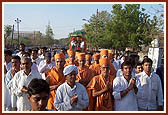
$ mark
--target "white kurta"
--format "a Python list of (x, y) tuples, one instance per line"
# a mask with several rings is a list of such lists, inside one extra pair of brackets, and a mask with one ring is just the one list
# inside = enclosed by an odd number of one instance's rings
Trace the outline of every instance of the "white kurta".
[[(89, 103), (89, 100), (87, 92), (84, 86), (81, 84), (77, 82), (76, 81), (76, 85), (72, 88), (66, 83), (68, 82), (66, 82), (64, 83), (58, 87), (56, 93), (54, 102), (54, 106), (55, 106), (57, 110), (62, 111), (80, 111), (87, 107)], [(72, 97), (75, 93), (76, 93), (78, 97), (78, 101), (74, 103), (71, 106), (70, 101)]]
[(41, 58), (36, 58), (34, 61), (32, 58), (32, 62), (35, 63), (36, 63), (37, 66), (37, 68), (42, 60)]
[(138, 89), (137, 98), (138, 102), (138, 106), (140, 109), (151, 110), (157, 110), (157, 106), (160, 105), (158, 106), (163, 106), (163, 95), (162, 90), (161, 81), (159, 77), (156, 73), (152, 72), (150, 76), (148, 76), (144, 71), (138, 74), (137, 75), (137, 82), (136, 82)]
[(7, 64), (8, 63), (4, 63), (7, 71), (10, 71), (8, 70), (12, 69), (12, 63), (10, 62)]
[(43, 79), (45, 80), (45, 72), (46, 72), (52, 68), (56, 66), (54, 60), (53, 62), (52, 60), (50, 64), (46, 64), (46, 60), (42, 60), (39, 65), (38, 69)]
[(136, 95), (134, 91), (134, 89), (130, 90), (125, 96), (121, 98), (121, 96), (120, 92), (128, 88), (130, 84), (130, 83), (128, 84), (127, 80), (123, 77), (125, 76), (120, 76), (122, 77), (116, 77), (113, 82), (113, 94), (115, 101), (114, 100), (115, 104), (114, 107), (115, 111), (137, 111), (138, 109), (136, 97)]
[(31, 105), (27, 99), (27, 94), (23, 93), (21, 90), (23, 87), (24, 86), (28, 87), (28, 85), (32, 79), (37, 78), (41, 79), (41, 76), (39, 72), (32, 70), (31, 71), (29, 75), (27, 76), (22, 69), (21, 71), (17, 72), (14, 77), (13, 82), (12, 90), (15, 95), (16, 95), (18, 100), (17, 101), (17, 110), (20, 111), (24, 111), (31, 110)]
[[(8, 103), (12, 104), (10, 105), (12, 108), (17, 107), (16, 105), (17, 99), (16, 95), (13, 93), (12, 92), (12, 88), (13, 78), (15, 78), (11, 76), (13, 76), (11, 72), (11, 71), (12, 70), (8, 71), (5, 77), (5, 84), (7, 88), (8, 92), (9, 90)], [(11, 100), (11, 101), (10, 102), (10, 100)]]

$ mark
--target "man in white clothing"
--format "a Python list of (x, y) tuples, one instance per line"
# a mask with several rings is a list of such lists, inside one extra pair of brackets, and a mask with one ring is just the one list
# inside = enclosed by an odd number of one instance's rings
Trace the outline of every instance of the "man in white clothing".
[(5, 77), (5, 84), (3, 85), (6, 85), (7, 89), (6, 89), (9, 94), (10, 95), (6, 96), (8, 98), (7, 103), (9, 103), (10, 106), (7, 105), (7, 109), (5, 110), (15, 110), (15, 112), (17, 108), (16, 107), (16, 103), (17, 99), (16, 95), (12, 93), (12, 85), (14, 76), (19, 70), (20, 72), (20, 63), (21, 65), (20, 61), (20, 57), (18, 56), (12, 56), (11, 62), (12, 64), (12, 69), (8, 71)]
[(132, 66), (130, 62), (128, 61), (122, 63), (121, 68), (123, 75), (120, 77), (116, 77), (113, 82), (113, 94), (115, 101), (114, 100), (115, 104), (114, 107), (115, 111), (137, 111), (138, 109), (137, 102), (136, 98), (137, 88), (135, 84), (136, 82), (136, 78), (131, 76), (132, 70)]
[(39, 65), (38, 69), (43, 79), (46, 80), (46, 78), (45, 73), (49, 71), (47, 70), (49, 70), (54, 67), (56, 66), (54, 61), (51, 61), (51, 53), (47, 52), (45, 54), (45, 60), (42, 60)]
[(32, 49), (31, 58), (32, 58), (32, 62), (36, 64), (37, 66), (38, 67), (42, 59), (38, 57), (38, 50), (36, 49)]
[(32, 64), (31, 59), (30, 57), (24, 57), (24, 55), (21, 59), (21, 65), (23, 69), (23, 70), (20, 71), (16, 73), (13, 79), (13, 84), (12, 89), (13, 93), (17, 96), (17, 111), (26, 111), (31, 109), (31, 104), (28, 102), (27, 97), (27, 87), (31, 80), (35, 78), (39, 78), (40, 80), (41, 76), (40, 73), (36, 71), (32, 70), (31, 69)]
[(141, 111), (159, 111), (163, 110), (162, 105), (163, 107), (163, 97), (161, 81), (159, 77), (156, 73), (152, 72), (151, 73), (152, 64), (152, 60), (149, 58), (147, 58), (143, 60), (142, 64), (143, 68), (143, 72), (142, 72), (137, 75), (137, 79), (136, 83), (138, 88), (137, 98), (138, 102), (138, 109)]
[(6, 72), (5, 70), (5, 75), (11, 68), (12, 70), (11, 56), (12, 58), (12, 51), (10, 50), (5, 50), (4, 53), (5, 58), (4, 56), (5, 60), (5, 63), (4, 61), (5, 68)]
[(20, 43), (19, 46), (19, 52), (15, 55), (18, 55), (20, 58), (24, 55), (25, 51), (25, 44), (24, 43)]
[(65, 83), (64, 83), (58, 87), (56, 93), (54, 103), (54, 105), (58, 111), (80, 111), (84, 109), (88, 106), (89, 102), (89, 100), (87, 92), (84, 86), (81, 84), (77, 82), (75, 82), (76, 78), (77, 73), (78, 75), (78, 70), (76, 66), (72, 65), (69, 65), (65, 67), (63, 72), (66, 79)]

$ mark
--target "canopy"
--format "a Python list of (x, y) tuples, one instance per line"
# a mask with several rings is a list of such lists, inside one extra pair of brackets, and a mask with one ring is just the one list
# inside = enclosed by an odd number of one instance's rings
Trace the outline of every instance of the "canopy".
[(82, 35), (86, 34), (86, 32), (82, 30), (78, 30), (74, 32), (70, 35), (73, 36), (84, 36)]

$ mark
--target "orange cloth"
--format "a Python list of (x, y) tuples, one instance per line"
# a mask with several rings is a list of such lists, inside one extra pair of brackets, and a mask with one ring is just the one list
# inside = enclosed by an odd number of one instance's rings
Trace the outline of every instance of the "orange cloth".
[[(106, 80), (100, 73), (100, 75), (93, 77), (93, 78), (86, 87), (88, 92), (89, 98), (90, 99), (89, 102), (88, 110), (105, 111), (112, 111), (114, 107), (114, 98), (112, 95), (113, 82), (114, 78), (113, 76), (109, 75), (107, 79)], [(91, 95), (93, 90), (98, 91), (99, 91), (105, 88), (106, 87), (106, 83), (109, 82), (110, 84), (110, 88), (112, 89), (96, 97), (95, 98)]]
[(93, 72), (94, 76), (101, 74), (100, 73), (100, 65), (95, 63), (96, 62), (92, 63), (92, 65), (90, 65), (89, 70), (90, 68)]
[(92, 71), (86, 66), (85, 66), (81, 68), (78, 67), (78, 73), (76, 77), (76, 81), (79, 82), (85, 86), (88, 84), (94, 75)]
[(108, 54), (108, 58), (111, 59), (112, 57), (112, 53), (110, 51)]
[(100, 66), (110, 64), (110, 60), (107, 58), (101, 58), (99, 61)]
[(75, 52), (74, 51), (69, 49), (70, 50), (67, 50), (68, 57), (69, 56), (75, 55)]
[(108, 56), (108, 50), (106, 49), (102, 49), (104, 50), (101, 50), (100, 54), (101, 56), (106, 55)]
[(80, 53), (81, 52), (76, 52), (75, 54), (77, 57)]
[(86, 60), (87, 60), (91, 59), (91, 55), (90, 54), (86, 54), (85, 56)]
[[(91, 69), (94, 73), (94, 75), (98, 75), (101, 74), (101, 68), (100, 64), (96, 64), (94, 63), (88, 68)], [(113, 64), (110, 63), (109, 68), (110, 69), (109, 72), (110, 75), (115, 76), (117, 72), (113, 65)]]
[(80, 53), (79, 55), (78, 53), (77, 59), (85, 59), (85, 53)]
[(58, 59), (65, 59), (65, 55), (62, 53), (57, 53), (59, 54), (55, 54), (55, 57), (54, 55), (55, 60)]
[(79, 65), (77, 61), (75, 59), (74, 62), (70, 61), (69, 57), (68, 59), (67, 57), (66, 62), (64, 66), (65, 67), (69, 65), (73, 65), (78, 66)]
[(101, 54), (97, 53), (93, 55), (94, 60), (99, 60), (100, 59), (100, 55)]
[[(58, 71), (56, 68), (53, 68), (51, 69), (46, 73), (47, 77), (48, 75), (50, 79), (49, 84), (50, 86), (55, 85), (60, 85), (65, 82), (65, 78), (63, 74), (59, 72)], [(53, 104), (55, 99), (56, 90), (52, 90), (50, 93), (50, 95), (48, 101), (48, 106), (47, 104), (48, 109), (52, 109), (56, 110), (56, 109)]]

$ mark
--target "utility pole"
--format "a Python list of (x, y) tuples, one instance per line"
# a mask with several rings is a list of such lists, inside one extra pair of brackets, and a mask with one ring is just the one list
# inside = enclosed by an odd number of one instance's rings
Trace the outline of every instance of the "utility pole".
[(12, 37), (11, 44), (12, 48), (14, 48), (13, 44), (13, 40), (14, 28), (14, 24), (13, 26), (12, 33)]
[(19, 24), (21, 21), (21, 19), (20, 21), (18, 17), (15, 21), (17, 24), (18, 36), (18, 47), (19, 45)]
[(97, 8), (96, 15), (96, 19), (95, 32), (95, 40), (94, 41), (96, 42), (93, 42), (96, 49), (97, 51), (97, 41), (96, 41), (98, 30), (98, 10)]

